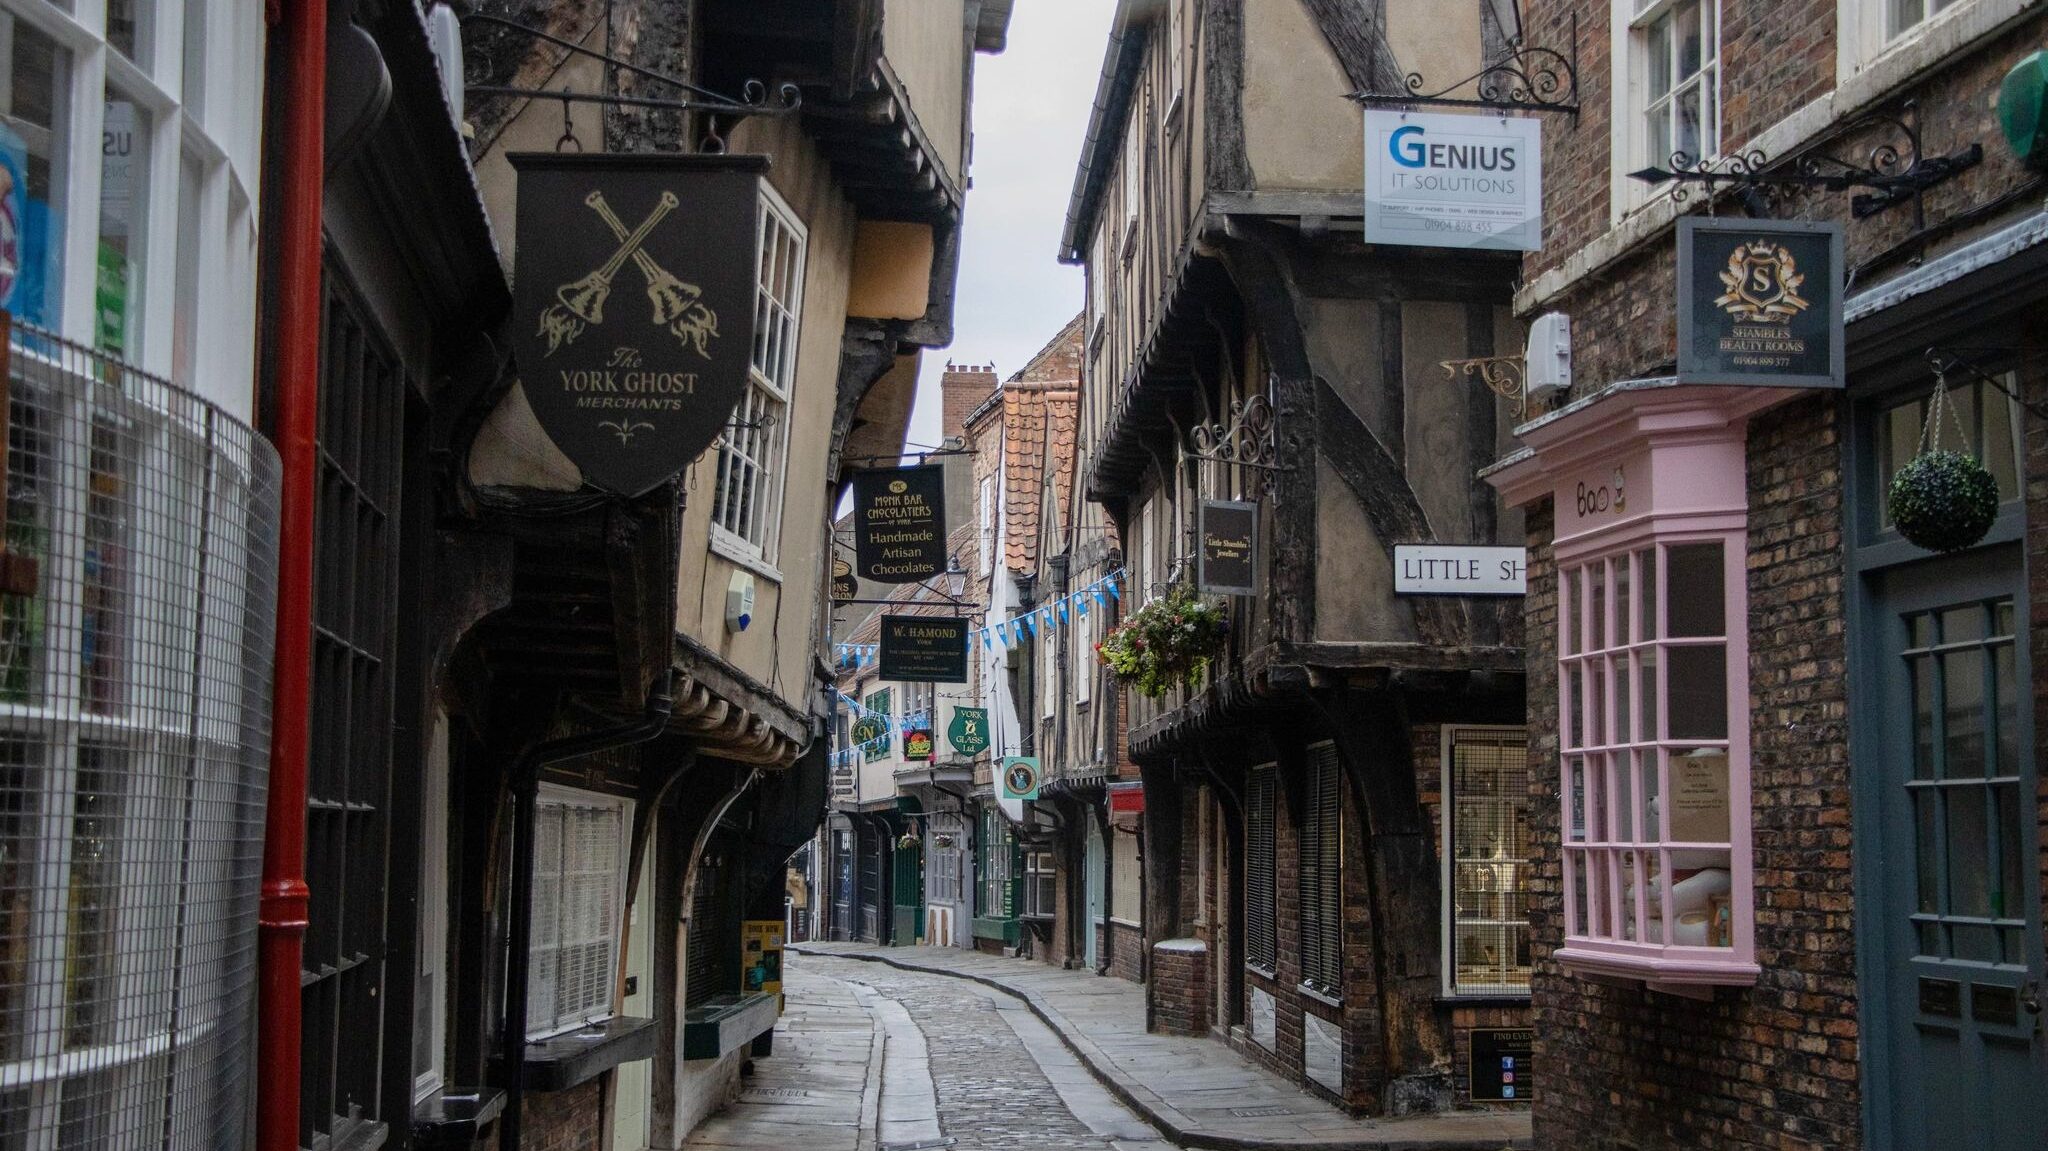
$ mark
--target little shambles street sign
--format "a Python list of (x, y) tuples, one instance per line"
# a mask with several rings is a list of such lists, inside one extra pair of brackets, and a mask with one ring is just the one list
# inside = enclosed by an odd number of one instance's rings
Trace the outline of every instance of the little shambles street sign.
[(1256, 535), (1257, 505), (1249, 502), (1229, 501), (1203, 501), (1199, 510), (1200, 547), (1197, 562), (1197, 589), (1203, 593), (1229, 595), (1256, 595)]
[(883, 616), (880, 623), (878, 678), (885, 681), (965, 683), (967, 679), (968, 620), (958, 617), (916, 616)]
[(1843, 227), (1838, 223), (1686, 217), (1678, 224), (1678, 380), (1683, 383), (1821, 388), (1844, 388), (1843, 269)]
[(679, 472), (715, 441), (747, 385), (756, 294), (754, 253), (764, 156), (518, 153), (508, 157), (518, 174), (518, 242), (515, 264), (515, 355), (526, 399), (546, 433), (594, 486), (628, 496), (642, 494)]
[(944, 471), (939, 464), (858, 471), (853, 476), (853, 508), (858, 576), (862, 579), (886, 583), (911, 583), (928, 578), (946, 569), (946, 545)]
[(1518, 596), (1526, 593), (1526, 550), (1518, 547), (1443, 545), (1397, 545), (1395, 551), (1395, 593), (1403, 595), (1463, 595)]

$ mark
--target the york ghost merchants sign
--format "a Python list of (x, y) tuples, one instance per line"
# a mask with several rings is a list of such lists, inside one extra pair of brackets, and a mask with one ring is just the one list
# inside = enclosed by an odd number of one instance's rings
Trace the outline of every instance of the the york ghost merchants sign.
[(883, 616), (880, 627), (877, 676), (882, 680), (900, 682), (940, 682), (963, 683), (967, 680), (968, 625), (965, 618), (929, 616)]
[(753, 345), (759, 182), (767, 157), (646, 154), (517, 153), (508, 157), (518, 174), (514, 349), (522, 387), (540, 425), (591, 484), (619, 494), (639, 495), (679, 472), (716, 440), (745, 389)]
[(1248, 501), (1203, 501), (1199, 510), (1200, 547), (1198, 553), (1197, 589), (1205, 593), (1229, 595), (1252, 595), (1256, 593), (1256, 529), (1257, 505)]
[(1686, 217), (1678, 225), (1678, 378), (1688, 383), (1824, 388), (1844, 388), (1842, 226), (1838, 223)]
[(867, 580), (886, 583), (918, 582), (946, 570), (946, 543), (944, 469), (937, 464), (911, 467), (864, 470), (853, 475), (853, 509), (858, 577)]

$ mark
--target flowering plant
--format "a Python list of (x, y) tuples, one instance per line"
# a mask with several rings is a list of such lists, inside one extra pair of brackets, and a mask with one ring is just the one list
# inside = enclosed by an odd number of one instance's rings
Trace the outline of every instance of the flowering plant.
[(1176, 584), (1167, 594), (1144, 605), (1095, 644), (1096, 655), (1120, 682), (1134, 687), (1147, 698), (1159, 698), (1175, 687), (1191, 685), (1200, 678), (1228, 632), (1228, 617), (1221, 607), (1202, 600), (1188, 584)]

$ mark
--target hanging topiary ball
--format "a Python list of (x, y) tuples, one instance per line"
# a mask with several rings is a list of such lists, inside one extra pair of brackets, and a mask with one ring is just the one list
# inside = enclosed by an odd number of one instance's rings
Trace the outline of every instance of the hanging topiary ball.
[(1982, 539), (1996, 518), (1999, 496), (1996, 480), (1977, 458), (1957, 452), (1940, 450), (1922, 453), (1906, 463), (1892, 478), (1887, 497), (1888, 509), (1893, 523), (1907, 540), (1927, 550), (1945, 553), (1967, 548)]

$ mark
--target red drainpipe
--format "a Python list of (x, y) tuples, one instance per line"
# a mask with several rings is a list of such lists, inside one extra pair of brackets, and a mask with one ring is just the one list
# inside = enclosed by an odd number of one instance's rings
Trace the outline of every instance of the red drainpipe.
[(312, 627), (315, 449), (320, 329), (327, 0), (288, 0), (273, 10), (282, 53), (282, 85), (268, 110), (283, 139), (275, 186), (266, 193), (277, 197), (277, 261), (272, 285), (277, 297), (273, 435), (283, 463), (271, 755), (259, 921), (257, 1116), (258, 1151), (288, 1151), (299, 1146), (301, 1035), (300, 975), (309, 901), (305, 875), (305, 855)]

